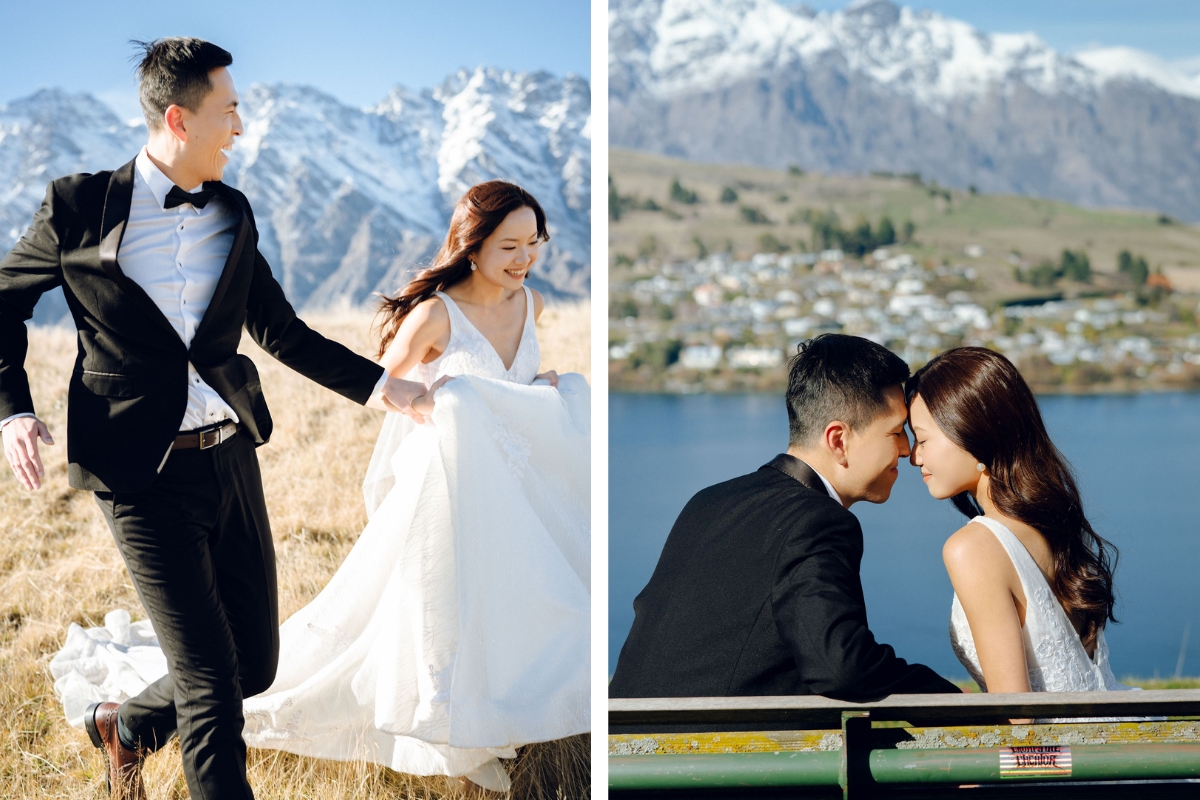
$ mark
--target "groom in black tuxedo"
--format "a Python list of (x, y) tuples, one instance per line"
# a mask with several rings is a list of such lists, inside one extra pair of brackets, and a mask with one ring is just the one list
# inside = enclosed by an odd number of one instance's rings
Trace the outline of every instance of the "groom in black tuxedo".
[(610, 684), (611, 697), (783, 695), (819, 694), (845, 700), (871, 700), (895, 693), (959, 692), (955, 686), (922, 665), (906, 663), (887, 645), (877, 642), (869, 629), (859, 573), (864, 538), (857, 518), (847, 510), (855, 501), (886, 502), (896, 478), (898, 459), (909, 455), (903, 385), (909, 373), (906, 363), (884, 348), (865, 339), (828, 333), (803, 346), (791, 363), (787, 399), (790, 434), (789, 449), (755, 472), (702, 490), (688, 502), (671, 531), (650, 581), (634, 602), (636, 616)]
[(0, 262), (0, 426), (8, 462), (25, 488), (38, 489), (43, 472), (37, 440), (52, 444), (50, 432), (35, 414), (24, 364), (27, 348), (26, 323), (42, 293), (61, 285), (78, 332), (79, 350), (69, 387), (68, 452), (70, 486), (94, 491), (167, 658), (169, 674), (123, 704), (103, 703), (90, 708), (84, 719), (93, 743), (105, 751), (112, 796), (142, 798), (141, 757), (178, 734), (188, 790), (198, 800), (252, 799), (246, 776), (242, 699), (267, 689), (274, 678), (279, 647), (274, 553), (255, 448), (269, 441), (272, 425), (254, 363), (236, 352), (243, 327), (261, 347), (292, 369), (360, 404), (402, 411), (422, 422), (410, 403), (425, 392), (423, 385), (389, 378), (380, 366), (317, 334), (298, 319), (259, 251), (255, 220), (245, 195), (220, 181), (234, 138), (242, 133), (228, 51), (198, 39), (175, 38), (146, 43), (137, 75), (150, 139), (134, 160), (112, 171), (55, 179), (25, 235)]

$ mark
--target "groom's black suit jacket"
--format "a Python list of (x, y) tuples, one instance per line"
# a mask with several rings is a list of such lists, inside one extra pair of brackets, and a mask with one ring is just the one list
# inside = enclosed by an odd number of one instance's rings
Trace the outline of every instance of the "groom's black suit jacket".
[(959, 692), (957, 688), (924, 665), (906, 663), (888, 645), (877, 643), (869, 629), (859, 573), (864, 538), (857, 518), (829, 496), (816, 473), (802, 461), (783, 454), (754, 473), (704, 489), (689, 501), (672, 529), (650, 581), (634, 602), (636, 616), (609, 687), (611, 697), (821, 695), (850, 700), (869, 700), (895, 693)]
[(258, 234), (250, 206), (242, 193), (220, 182), (206, 182), (239, 214), (234, 241), (210, 303), (189, 349), (146, 292), (122, 272), (116, 258), (130, 211), (134, 177), (134, 161), (116, 170), (69, 176), (53, 181), (28, 231), (0, 263), (0, 419), (34, 409), (24, 365), (27, 348), (26, 322), (41, 294), (61, 284), (78, 333), (78, 353), (68, 389), (68, 453), (70, 485), (79, 489), (130, 492), (150, 486), (178, 429), (187, 405), (187, 362), (237, 412), (243, 432), (259, 445), (269, 440), (272, 424), (253, 361), (237, 352), (243, 326), (262, 348), (299, 373), (357, 402), (366, 403), (383, 368), (313, 331), (300, 321), (258, 250)]

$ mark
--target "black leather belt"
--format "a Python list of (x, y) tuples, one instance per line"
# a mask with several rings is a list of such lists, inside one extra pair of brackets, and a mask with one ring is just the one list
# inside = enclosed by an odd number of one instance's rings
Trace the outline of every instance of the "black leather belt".
[(172, 445), (172, 450), (189, 449), (198, 449), (202, 450), (214, 447), (233, 437), (238, 432), (238, 425), (230, 419), (214, 425), (179, 434)]

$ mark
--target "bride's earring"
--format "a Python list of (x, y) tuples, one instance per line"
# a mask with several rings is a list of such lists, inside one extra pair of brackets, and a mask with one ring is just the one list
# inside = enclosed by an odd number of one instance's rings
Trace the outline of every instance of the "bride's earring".
[(976, 467), (977, 471), (981, 473), (985, 471), (986, 467), (985, 466), (982, 462), (977, 462)]
[(477, 266), (474, 261), (470, 261), (470, 268), (473, 272), (477, 270)]

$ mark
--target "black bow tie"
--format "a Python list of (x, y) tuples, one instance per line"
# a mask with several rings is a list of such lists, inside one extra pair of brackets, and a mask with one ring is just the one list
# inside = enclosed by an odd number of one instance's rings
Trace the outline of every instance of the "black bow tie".
[(190, 194), (174, 184), (165, 198), (164, 209), (168, 210), (183, 204), (190, 204), (199, 209), (204, 208), (216, 192), (211, 189), (202, 189)]

